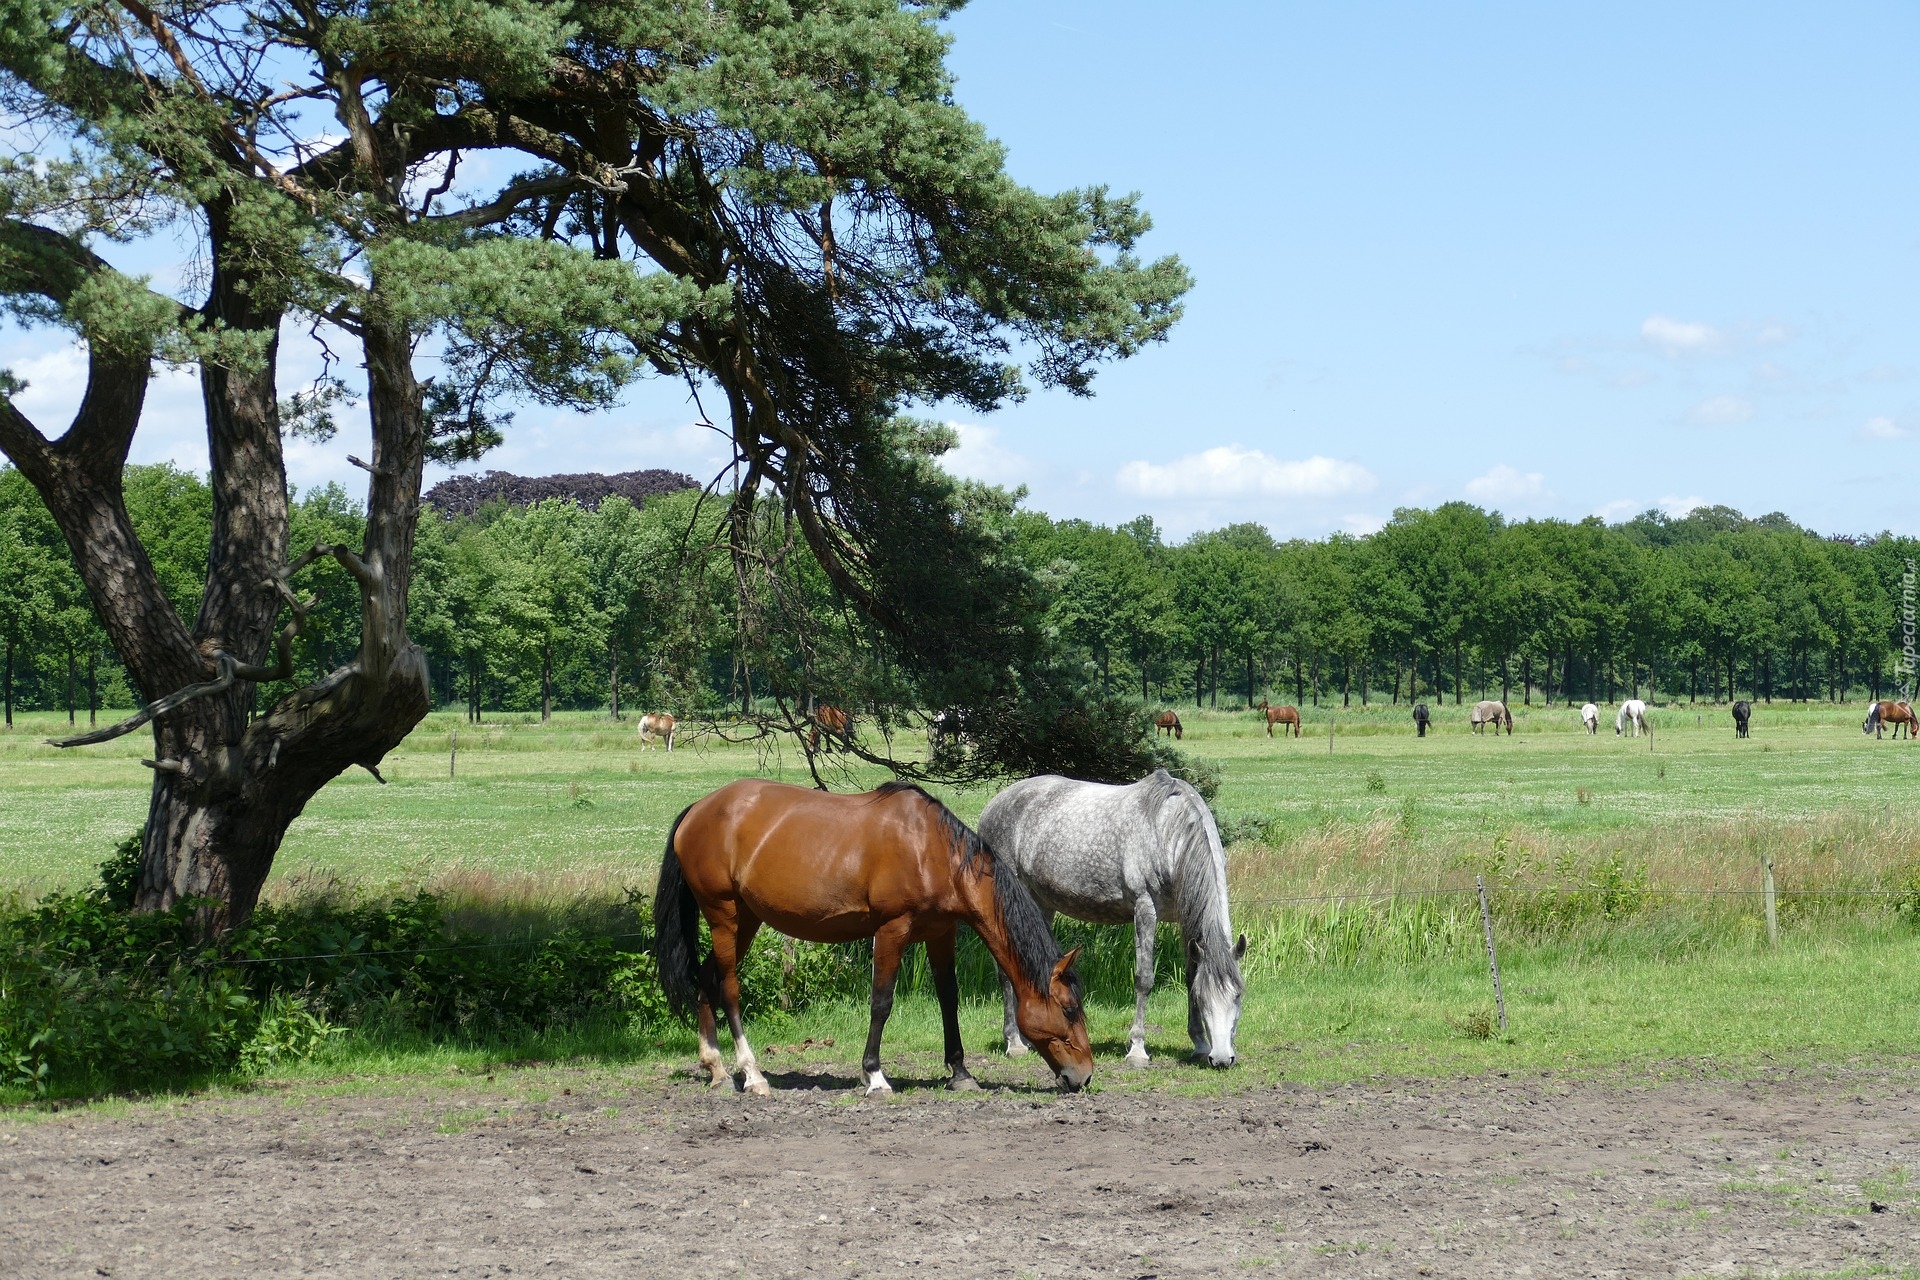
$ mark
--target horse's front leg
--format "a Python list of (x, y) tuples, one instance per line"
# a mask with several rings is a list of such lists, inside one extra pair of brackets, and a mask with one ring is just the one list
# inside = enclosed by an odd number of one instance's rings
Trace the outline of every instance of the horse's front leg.
[(959, 997), (956, 962), (957, 929), (950, 928), (946, 933), (928, 939), (925, 945), (942, 1013), (945, 1060), (950, 1071), (949, 1088), (955, 1090), (978, 1090), (978, 1086), (966, 1068), (964, 1047), (958, 1019), (958, 1003)]
[[(1029, 1050), (1029, 1046), (1019, 1028), (1016, 1017), (1018, 1001), (1012, 982), (1006, 973), (1002, 972), (1000, 976), (1003, 996), (1003, 1009), (1004, 1013), (1003, 1032), (1006, 1055), (1010, 1057), (1024, 1056)], [(1051, 933), (1056, 912), (1046, 909), (1043, 913), (1049, 931)]]
[(1130, 1046), (1125, 1059), (1130, 1066), (1145, 1066), (1149, 1060), (1146, 1044), (1146, 1016), (1148, 999), (1153, 988), (1155, 976), (1155, 952), (1157, 936), (1157, 912), (1151, 896), (1144, 894), (1136, 902), (1134, 916), (1136, 959), (1136, 1015), (1130, 1030)]
[(911, 928), (911, 919), (903, 916), (885, 924), (874, 936), (874, 972), (870, 1008), (870, 1029), (862, 1060), (862, 1081), (867, 1087), (867, 1094), (890, 1094), (893, 1090), (881, 1071), (879, 1050), (885, 1025), (892, 1008), (896, 980)]
[(1186, 936), (1185, 925), (1182, 929), (1183, 952), (1189, 1008), (1188, 1032), (1196, 1057), (1204, 1059), (1210, 1057), (1211, 1047), (1194, 986), (1199, 960), (1198, 948), (1192, 940)]

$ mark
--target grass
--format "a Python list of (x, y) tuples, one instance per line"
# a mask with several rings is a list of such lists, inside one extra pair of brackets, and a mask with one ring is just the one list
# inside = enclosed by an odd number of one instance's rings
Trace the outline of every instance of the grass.
[[(1904, 806), (1920, 748), (1863, 737), (1857, 706), (1760, 707), (1752, 740), (1734, 740), (1725, 708), (1656, 708), (1654, 740), (1583, 734), (1572, 709), (1518, 709), (1513, 737), (1468, 734), (1462, 709), (1440, 707), (1433, 736), (1415, 739), (1405, 708), (1309, 709), (1302, 739), (1268, 739), (1254, 716), (1182, 710), (1186, 750), (1219, 763), (1236, 921), (1251, 936), (1239, 1071), (1100, 1072), (1101, 1087), (1205, 1091), (1270, 1083), (1508, 1071), (1756, 1070), (1774, 1064), (1885, 1062), (1911, 1053), (1920, 1029), (1920, 933), (1881, 896), (1915, 887), (1920, 822)], [(383, 766), (387, 787), (358, 772), (327, 786), (289, 832), (269, 895), (432, 886), (470, 915), (517, 929), (566, 907), (615, 901), (627, 885), (650, 890), (668, 824), (683, 805), (745, 773), (809, 781), (797, 757), (711, 742), (640, 751), (631, 728), (588, 713), (503, 717), (474, 728), (454, 712), (431, 716)], [(33, 713), (0, 741), (0, 885), (25, 894), (78, 885), (144, 813), (148, 783), (140, 735), (71, 753), (38, 744), (66, 719)], [(508, 1043), (433, 1044), (366, 1034), (336, 1038), (316, 1061), (281, 1072), (296, 1079), (437, 1072), (526, 1059), (638, 1063), (691, 1058), (691, 1036), (602, 1024)], [(1123, 1050), (1131, 1013), (1128, 930), (1061, 929), (1069, 942), (1100, 938), (1085, 959), (1095, 1040), (1109, 1060)], [(865, 1002), (846, 1001), (761, 1020), (756, 1044), (836, 1040), (795, 1056), (850, 1063), (865, 1033)], [(937, 1076), (938, 1014), (913, 974), (896, 1010), (887, 1049)], [(1510, 1026), (1485, 1036), (1492, 1005), (1472, 878), (1478, 873), (1493, 885)], [(1168, 1060), (1184, 1052), (1184, 993), (1168, 984), (1152, 999), (1150, 1049)], [(1758, 893), (1760, 858), (1771, 853), (1781, 894), (1782, 947), (1768, 949)], [(970, 1048), (993, 1043), (998, 1006), (974, 999), (963, 1020)], [(963, 817), (977, 816), (987, 791), (946, 795)], [(447, 778), (449, 735), (461, 734), (457, 777)]]

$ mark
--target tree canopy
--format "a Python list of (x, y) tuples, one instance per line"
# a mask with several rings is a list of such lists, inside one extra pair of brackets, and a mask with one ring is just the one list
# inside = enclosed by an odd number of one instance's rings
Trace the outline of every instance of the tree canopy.
[[(1086, 394), (1099, 365), (1165, 336), (1189, 282), (1178, 261), (1135, 256), (1149, 222), (1135, 199), (1096, 188), (1043, 195), (1011, 180), (1001, 151), (954, 101), (939, 21), (953, 6), (881, 0), (527, 3), (523, 0), (268, 0), (152, 7), (140, 0), (25, 0), (0, 14), (0, 87), (17, 123), (0, 177), (0, 294), (20, 322), (69, 330), (87, 349), (89, 388), (73, 425), (50, 436), (9, 397), (0, 408), (0, 446), (42, 497), (154, 727), (156, 788), (143, 851), (141, 906), (214, 898), (213, 927), (249, 911), (283, 832), (314, 790), (349, 766), (376, 767), (430, 704), (430, 673), (406, 622), (424, 461), (478, 457), (501, 438), (517, 402), (608, 407), (635, 376), (670, 375), (719, 406), (737, 458), (714, 543), (726, 551), (742, 663), (758, 662), (786, 725), (822, 694), (823, 638), (874, 656), (894, 689), (978, 712), (970, 769), (1022, 768), (1043, 759), (1106, 775), (1136, 763), (1141, 735), (1053, 668), (993, 503), (948, 482), (927, 462), (943, 441), (902, 411), (948, 400), (985, 411), (1023, 393), (1026, 380)], [(207, 570), (190, 623), (127, 515), (122, 473), (154, 362), (197, 363), (207, 411), (212, 512)], [(364, 399), (370, 480), (359, 541), (294, 545), (281, 433), (338, 433), (353, 395)], [(254, 686), (285, 680), (312, 610), (293, 579), (330, 562), (361, 594), (358, 651), (250, 720)], [(278, 385), (281, 332), (298, 323), (365, 368), (364, 388), (330, 372), (305, 389)], [(165, 232), (190, 242), (178, 296), (112, 266), (115, 245)], [(601, 605), (504, 582), (488, 609), (602, 618)], [(841, 606), (831, 633), (813, 627), (822, 591)]]

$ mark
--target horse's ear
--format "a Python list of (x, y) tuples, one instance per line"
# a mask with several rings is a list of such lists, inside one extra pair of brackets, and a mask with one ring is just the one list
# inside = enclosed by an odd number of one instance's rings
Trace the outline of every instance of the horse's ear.
[(1243, 932), (1238, 938), (1234, 951), (1235, 960), (1237, 961), (1244, 957), (1247, 947), (1247, 937)]
[(1052, 982), (1064, 982), (1066, 973), (1070, 969), (1080, 953), (1080, 948), (1076, 947), (1063, 956), (1056, 964), (1052, 972)]

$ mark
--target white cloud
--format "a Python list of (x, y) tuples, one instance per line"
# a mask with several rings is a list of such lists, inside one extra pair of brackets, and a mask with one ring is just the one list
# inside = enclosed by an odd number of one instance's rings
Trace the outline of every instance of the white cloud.
[(950, 421), (947, 425), (957, 433), (960, 443), (939, 458), (939, 465), (951, 475), (975, 480), (994, 485), (1010, 486), (1029, 482), (1037, 468), (1031, 459), (1002, 445), (998, 428)]
[(1683, 518), (1697, 508), (1714, 505), (1709, 498), (1697, 495), (1679, 497), (1670, 495), (1662, 498), (1658, 504), (1659, 508), (1672, 518)]
[(1340, 524), (1345, 531), (1357, 537), (1367, 536), (1377, 532), (1385, 525), (1386, 519), (1379, 515), (1363, 513), (1353, 513), (1341, 517)]
[(1658, 347), (1669, 356), (1673, 356), (1712, 349), (1720, 344), (1723, 335), (1713, 326), (1700, 322), (1684, 322), (1656, 314), (1643, 321), (1640, 331), (1644, 340)]
[(1894, 440), (1906, 438), (1912, 435), (1912, 431), (1897, 424), (1890, 416), (1876, 416), (1869, 419), (1858, 433), (1859, 438), (1873, 440)]
[(1751, 401), (1743, 397), (1731, 395), (1719, 395), (1707, 399), (1694, 406), (1688, 413), (1688, 420), (1698, 425), (1717, 426), (1738, 425), (1750, 421), (1753, 416), (1754, 407)]
[(1232, 444), (1186, 455), (1164, 465), (1140, 460), (1126, 462), (1115, 478), (1121, 490), (1143, 496), (1172, 498), (1238, 496), (1331, 497), (1368, 492), (1378, 483), (1374, 475), (1358, 463), (1317, 455), (1298, 461), (1277, 459), (1264, 452)]
[(1509, 465), (1501, 464), (1486, 473), (1467, 482), (1464, 493), (1478, 503), (1507, 503), (1524, 502), (1547, 496), (1543, 472), (1522, 473)]
[(1755, 336), (1755, 343), (1763, 346), (1782, 345), (1792, 340), (1793, 333), (1787, 326), (1777, 323), (1769, 323), (1761, 328)]
[(1636, 515), (1646, 508), (1635, 498), (1620, 498), (1602, 504), (1595, 508), (1592, 514), (1609, 523), (1614, 523)]

